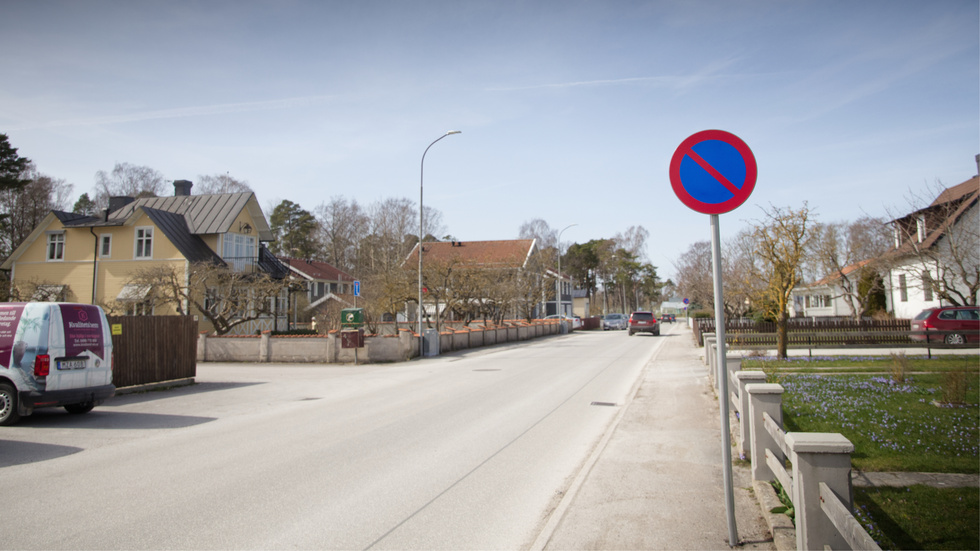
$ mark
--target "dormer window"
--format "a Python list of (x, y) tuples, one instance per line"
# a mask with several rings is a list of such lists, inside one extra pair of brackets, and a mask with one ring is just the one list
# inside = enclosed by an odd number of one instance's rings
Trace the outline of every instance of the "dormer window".
[(924, 216), (919, 216), (917, 219), (917, 241), (920, 243), (926, 240), (926, 221)]

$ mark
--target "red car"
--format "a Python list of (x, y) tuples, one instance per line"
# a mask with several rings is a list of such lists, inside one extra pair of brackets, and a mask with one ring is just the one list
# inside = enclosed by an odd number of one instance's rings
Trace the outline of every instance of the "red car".
[(630, 315), (627, 326), (628, 333), (629, 337), (638, 332), (648, 332), (656, 336), (660, 336), (660, 324), (652, 312), (636, 311)]
[[(928, 336), (930, 342), (942, 342), (953, 345), (959, 345), (969, 342), (980, 342), (980, 309), (976, 306), (964, 306), (962, 307), (942, 307), (926, 309), (919, 313), (912, 321), (910, 339), (914, 341), (926, 341)], [(927, 335), (928, 331), (943, 331), (937, 335)]]

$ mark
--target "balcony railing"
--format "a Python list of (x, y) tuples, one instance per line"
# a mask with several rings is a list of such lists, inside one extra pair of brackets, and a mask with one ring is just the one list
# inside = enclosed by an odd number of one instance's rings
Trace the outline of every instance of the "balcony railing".
[(231, 269), (237, 272), (250, 273), (264, 273), (275, 279), (281, 279), (287, 276), (289, 271), (288, 267), (277, 259), (268, 249), (264, 247), (260, 247), (258, 256), (240, 257), (222, 257)]

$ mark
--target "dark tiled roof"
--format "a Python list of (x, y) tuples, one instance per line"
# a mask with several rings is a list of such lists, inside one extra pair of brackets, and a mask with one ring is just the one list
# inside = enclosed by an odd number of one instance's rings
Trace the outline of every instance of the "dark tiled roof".
[[(958, 222), (961, 216), (975, 204), (980, 198), (980, 176), (976, 176), (971, 179), (943, 191), (930, 206), (891, 222), (906, 227), (910, 236), (904, 236), (900, 247), (885, 254), (892, 257), (913, 254), (916, 249), (926, 250), (934, 246), (939, 239), (945, 235), (946, 230)], [(906, 238), (915, 236), (914, 230), (915, 226), (914, 220), (920, 216), (926, 216), (928, 236), (920, 243), (912, 243)]]
[(75, 226), (84, 226), (99, 222), (101, 219), (91, 216), (54, 210), (52, 212), (64, 226), (68, 227)]
[(143, 211), (177, 248), (188, 261), (195, 262), (209, 262), (217, 264), (224, 264), (223, 260), (197, 235), (190, 234), (184, 216), (170, 212), (142, 206)]

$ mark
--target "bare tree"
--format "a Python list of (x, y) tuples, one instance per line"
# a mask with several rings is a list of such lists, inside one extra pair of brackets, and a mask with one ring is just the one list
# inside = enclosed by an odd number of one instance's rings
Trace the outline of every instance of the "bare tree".
[(253, 191), (247, 182), (243, 180), (239, 180), (231, 176), (227, 174), (200, 175), (194, 186), (198, 188), (195, 193), (203, 195), (206, 194), (219, 194), (249, 192)]
[(714, 309), (714, 293), (713, 288), (711, 243), (707, 241), (699, 241), (690, 245), (687, 251), (680, 256), (674, 264), (677, 280), (676, 284), (678, 292), (689, 300), (691, 305), (704, 309)]
[(128, 279), (127, 284), (151, 288), (151, 296), (156, 303), (171, 305), (179, 315), (189, 315), (197, 311), (211, 322), (217, 335), (222, 335), (239, 325), (276, 314), (276, 301), (288, 287), (288, 279), (276, 280), (265, 274), (237, 272), (227, 267), (206, 263), (193, 263), (187, 271), (181, 266), (165, 265), (140, 269), (132, 273)]
[(733, 317), (739, 317), (744, 316), (753, 310), (753, 299), (761, 294), (761, 282), (756, 276), (754, 269), (755, 259), (755, 246), (752, 228), (744, 228), (724, 244), (723, 256), (724, 304), (726, 315)]
[(544, 278), (543, 274), (552, 266), (551, 256), (545, 251), (538, 250), (528, 260), (523, 267), (512, 271), (511, 286), (512, 294), (508, 301), (519, 316), (529, 321), (533, 319), (535, 307), (549, 296), (553, 296), (555, 289), (554, 280)]
[(617, 247), (622, 249), (630, 253), (637, 259), (641, 261), (646, 259), (646, 243), (649, 237), (649, 231), (642, 226), (630, 226), (625, 233), (618, 234), (614, 237)]
[(811, 237), (810, 228), (811, 220), (808, 206), (805, 202), (799, 210), (771, 206), (770, 210), (763, 209), (766, 218), (757, 223), (753, 233), (757, 258), (756, 269), (758, 278), (765, 283), (759, 301), (777, 321), (777, 354), (779, 358), (785, 358), (787, 353), (787, 342), (788, 308), (792, 298), (792, 292), (802, 279), (802, 266)]
[(368, 233), (362, 240), (359, 258), (358, 273), (366, 275), (374, 274), (396, 269), (400, 267), (417, 240), (418, 217), (414, 205), (409, 199), (388, 199), (374, 203), (369, 209), (368, 226)]
[(315, 214), (319, 222), (320, 234), (320, 240), (325, 248), (322, 252), (325, 261), (340, 269), (349, 272), (355, 271), (357, 266), (358, 250), (359, 245), (367, 234), (369, 223), (369, 217), (355, 200), (348, 200), (340, 196), (332, 197), (328, 202), (320, 204), (315, 210)]
[(156, 170), (145, 166), (138, 166), (127, 163), (117, 163), (110, 173), (100, 170), (95, 174), (96, 190), (94, 201), (99, 209), (107, 207), (111, 196), (143, 197), (153, 197), (162, 195), (165, 191), (165, 181), (163, 175)]
[(859, 319), (868, 309), (875, 297), (883, 291), (883, 282), (880, 275), (885, 268), (882, 256), (889, 248), (889, 231), (883, 220), (865, 216), (853, 222), (840, 222), (814, 225), (809, 257), (818, 278), (828, 278), (840, 292), (835, 298), (842, 298), (849, 309), (852, 318)]
[(5, 258), (26, 238), (51, 210), (66, 210), (73, 186), (60, 179), (56, 179), (38, 172), (33, 163), (29, 163), (21, 178), (25, 185), (18, 189), (3, 189), (0, 193), (0, 253)]
[(536, 239), (538, 249), (542, 251), (555, 248), (557, 241), (557, 231), (551, 228), (548, 223), (541, 219), (533, 219), (522, 224), (519, 230), (519, 239)]

